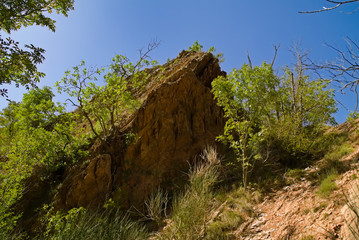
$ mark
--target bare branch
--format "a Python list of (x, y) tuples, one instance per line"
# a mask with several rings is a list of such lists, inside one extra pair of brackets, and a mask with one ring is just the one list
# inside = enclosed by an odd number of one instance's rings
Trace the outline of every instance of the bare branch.
[(273, 45), (275, 51), (273, 59), (271, 65), (271, 67), (272, 69), (275, 62), (277, 55), (278, 50), (280, 46), (280, 44), (276, 45)]
[(250, 68), (251, 70), (252, 68), (252, 64), (250, 56), (247, 50), (247, 55), (248, 61)]
[(149, 53), (153, 51), (155, 49), (160, 45), (160, 41), (154, 40), (147, 45), (147, 49), (145, 51), (142, 49), (139, 50), (139, 59), (133, 70), (133, 72), (132, 74), (140, 69), (144, 60), (149, 59), (151, 59), (149, 55)]
[(358, 87), (359, 83), (359, 48), (357, 44), (349, 38), (346, 39), (347, 44), (345, 50), (342, 50), (335, 46), (327, 44), (327, 46), (333, 50), (337, 53), (339, 57), (337, 61), (333, 62), (329, 62), (322, 64), (316, 64), (312, 62), (310, 67), (312, 70), (321, 71), (323, 70), (330, 75), (331, 80), (336, 82), (340, 84), (340, 92), (348, 89), (352, 91), (356, 94), (356, 103), (355, 112), (358, 111), (359, 103)]
[[(308, 11), (299, 11), (299, 13), (317, 13), (321, 12), (328, 11), (338, 8), (343, 5), (346, 4), (357, 2), (359, 2), (359, 0), (353, 0), (339, 1), (325, 0), (330, 3), (337, 4), (331, 7), (327, 7), (323, 6), (323, 9), (314, 10)], [(353, 13), (359, 10), (359, 8), (356, 8), (355, 10), (350, 13)]]

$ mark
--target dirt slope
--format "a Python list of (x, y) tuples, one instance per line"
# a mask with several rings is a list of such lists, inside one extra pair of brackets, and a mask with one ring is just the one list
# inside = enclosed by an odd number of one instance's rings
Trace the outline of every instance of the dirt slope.
[(299, 182), (284, 187), (276, 192), (268, 194), (264, 197), (264, 201), (258, 204), (254, 207), (255, 213), (255, 217), (242, 224), (240, 228), (235, 231), (235, 235), (237, 239), (251, 240), (262, 239), (348, 239), (357, 239), (348, 228), (347, 224), (353, 216), (353, 212), (346, 206), (346, 199), (358, 198), (357, 190), (358, 186), (356, 180), (359, 155), (359, 147), (357, 146), (353, 153), (341, 160), (345, 163), (350, 165), (350, 169), (335, 180), (339, 189), (332, 192), (328, 198), (320, 197), (317, 193), (319, 187), (308, 179), (311, 173), (316, 172), (316, 167), (312, 167), (305, 169), (305, 175), (301, 178)]

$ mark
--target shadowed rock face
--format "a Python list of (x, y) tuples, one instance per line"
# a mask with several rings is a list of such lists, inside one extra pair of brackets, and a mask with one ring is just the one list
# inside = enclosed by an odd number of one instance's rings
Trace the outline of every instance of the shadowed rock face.
[[(209, 53), (199, 53), (182, 51), (177, 58), (163, 66), (164, 71), (158, 71), (150, 68), (151, 79), (146, 91), (141, 97), (143, 103), (140, 108), (118, 132), (111, 141), (111, 150), (105, 159), (96, 155), (105, 152), (103, 147), (97, 145), (91, 150), (94, 158), (86, 168), (75, 170), (69, 175), (60, 188), (57, 200), (60, 206), (67, 208), (72, 207), (101, 205), (106, 197), (111, 196), (120, 201), (127, 207), (133, 205), (139, 207), (150, 192), (159, 186), (169, 189), (185, 178), (185, 174), (188, 170), (195, 157), (199, 155), (207, 145), (214, 145), (216, 136), (222, 133), (224, 125), (223, 113), (214, 100), (211, 91), (211, 83), (217, 76), (226, 74), (221, 71), (217, 60)], [(134, 134), (135, 138), (128, 144), (124, 144), (124, 132)], [(103, 170), (93, 170), (94, 167), (103, 167), (107, 168)], [(111, 164), (111, 170), (107, 167)]]

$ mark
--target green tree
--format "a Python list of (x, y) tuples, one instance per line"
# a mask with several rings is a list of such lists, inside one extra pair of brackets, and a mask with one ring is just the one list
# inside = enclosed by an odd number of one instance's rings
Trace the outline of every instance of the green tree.
[(52, 99), (54, 95), (49, 87), (45, 87), (42, 89), (33, 89), (24, 95), (23, 100), (19, 103), (10, 103), (8, 108), (4, 109), (0, 115), (2, 120), (0, 127), (0, 132), (4, 138), (2, 143), (1, 154), (4, 159), (0, 163), (0, 230), (9, 231), (16, 223), (16, 219), (20, 216), (15, 216), (12, 210), (13, 206), (21, 197), (26, 179), (32, 174), (33, 170), (36, 166), (45, 166), (48, 172), (43, 174), (48, 174), (62, 166), (73, 163), (82, 158), (87, 153), (81, 150), (81, 146), (87, 141), (79, 135), (75, 138), (72, 134), (76, 125), (76, 123), (71, 115), (64, 112), (64, 105), (53, 103)]
[(292, 154), (310, 150), (323, 124), (334, 122), (331, 114), (336, 111), (335, 102), (333, 98), (333, 90), (327, 90), (328, 81), (322, 80), (310, 81), (308, 76), (304, 75), (304, 70), (301, 65), (296, 68), (296, 75), (287, 67), (284, 77), (278, 77), (273, 73), (272, 64), (265, 63), (253, 68), (249, 64), (244, 64), (241, 69), (234, 69), (228, 76), (215, 79), (212, 84), (214, 96), (218, 103), (224, 110), (226, 121), (224, 134), (217, 138), (227, 144), (233, 149), (242, 168), (242, 179), (244, 187), (247, 187), (249, 175), (254, 165), (257, 160), (265, 161), (271, 157), (271, 148), (276, 147), (275, 143), (280, 143), (281, 147)]
[(280, 87), (282, 92), (281, 112), (280, 117), (276, 119), (271, 128), (271, 135), (277, 139), (285, 151), (294, 155), (298, 153), (303, 153), (310, 152), (315, 145), (316, 140), (322, 134), (322, 125), (327, 124), (336, 125), (333, 115), (337, 110), (334, 98), (334, 89), (327, 89), (331, 81), (324, 79), (311, 80), (309, 76), (305, 74), (304, 64), (306, 56), (296, 52), (297, 61), (293, 70), (288, 67), (284, 69), (285, 73), (281, 78), (281, 83)]
[(11, 141), (11, 139), (14, 135), (15, 134), (14, 125), (16, 121), (16, 117), (14, 111), (14, 109), (18, 107), (18, 103), (14, 101), (11, 101), (6, 108), (4, 108), (0, 114), (0, 132), (2, 135), (2, 137), (0, 141), (1, 146), (4, 146), (5, 141)]
[(244, 187), (247, 188), (248, 179), (248, 175), (252, 168), (254, 161), (260, 157), (260, 144), (265, 140), (264, 133), (266, 130), (262, 124), (269, 125), (264, 121), (270, 121), (277, 110), (275, 98), (277, 94), (276, 88), (279, 84), (279, 79), (274, 74), (270, 65), (264, 63), (259, 67), (251, 68), (249, 64), (244, 64), (241, 69), (235, 69), (226, 77), (222, 76), (214, 80), (212, 84), (214, 96), (217, 101), (219, 106), (223, 107), (225, 114), (226, 122), (224, 134), (218, 137), (219, 140), (229, 145), (234, 151), (237, 157), (237, 161), (241, 163), (242, 169), (242, 179)]
[[(92, 134), (106, 146), (108, 146), (107, 138), (112, 134), (116, 127), (123, 124), (127, 119), (139, 106), (140, 102), (139, 97), (143, 91), (148, 81), (149, 73), (143, 69), (149, 66), (154, 66), (158, 62), (149, 60), (149, 53), (158, 46), (158, 43), (151, 43), (145, 52), (140, 51), (140, 57), (138, 61), (133, 63), (126, 57), (121, 55), (117, 55), (111, 60), (113, 61), (105, 73), (106, 69), (87, 69), (83, 61), (79, 66), (75, 66), (72, 71), (67, 71), (62, 81), (56, 83), (59, 93), (64, 92), (76, 100), (68, 99), (73, 105), (77, 107), (80, 117), (85, 119), (90, 127)], [(105, 86), (96, 85), (96, 80), (103, 75), (105, 82)]]
[[(46, 13), (51, 13), (55, 11), (59, 14), (67, 15), (68, 11), (72, 10), (74, 5), (74, 0), (3, 0), (0, 4), (0, 31), (3, 31), (8, 34), (21, 28), (33, 25), (39, 25), (47, 27), (51, 30), (55, 32), (55, 20), (51, 19)], [(37, 65), (43, 62), (45, 50), (30, 44), (25, 45), (24, 49), (20, 48), (18, 43), (10, 37), (3, 39), (0, 33), (0, 85), (7, 83), (14, 83), (17, 87), (21, 85), (26, 87), (28, 89), (36, 84), (43, 75), (45, 74), (37, 71)], [(0, 89), (0, 95), (6, 96), (7, 92), (7, 89)]]

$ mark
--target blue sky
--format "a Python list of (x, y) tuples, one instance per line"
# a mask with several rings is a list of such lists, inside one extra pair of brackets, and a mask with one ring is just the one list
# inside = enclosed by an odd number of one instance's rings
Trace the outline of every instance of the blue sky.
[[(47, 75), (38, 86), (53, 86), (55, 82), (61, 79), (65, 71), (85, 60), (89, 66), (102, 66), (107, 65), (115, 54), (123, 54), (135, 61), (138, 54), (138, 49), (144, 47), (152, 40), (156, 39), (161, 42), (160, 46), (152, 53), (152, 57), (162, 63), (169, 58), (175, 58), (182, 49), (186, 49), (197, 40), (207, 49), (212, 46), (224, 54), (225, 62), (221, 65), (223, 70), (230, 72), (232, 68), (238, 68), (247, 61), (246, 52), (250, 54), (253, 64), (258, 65), (264, 60), (271, 61), (274, 52), (273, 45), (281, 44), (275, 67), (279, 70), (282, 66), (293, 64), (294, 60), (288, 50), (294, 42), (301, 42), (302, 47), (310, 51), (311, 58), (320, 61), (333, 60), (337, 57), (334, 52), (324, 45), (325, 43), (332, 44), (344, 49), (346, 36), (359, 43), (359, 33), (357, 29), (359, 22), (359, 13), (351, 14), (344, 13), (359, 7), (358, 2), (329, 12), (317, 14), (299, 14), (298, 11), (319, 9), (330, 5), (323, 0), (279, 0), (275, 1), (261, 0), (225, 0), (221, 1), (207, 0), (170, 0), (154, 0), (150, 1), (142, 0), (104, 0), (100, 1), (90, 0), (75, 0), (75, 10), (69, 13), (69, 18), (57, 15), (52, 15), (57, 21), (55, 34), (46, 28), (36, 26), (25, 28), (11, 34), (13, 38), (23, 44), (31, 43), (46, 50), (46, 61), (38, 68)], [(349, 93), (345, 95), (336, 95), (349, 108), (355, 108), (355, 98)], [(10, 98), (19, 101), (26, 90), (9, 87)], [(344, 122), (348, 112), (341, 108), (336, 117), (338, 122)], [(7, 102), (0, 97), (0, 108), (6, 107)], [(65, 96), (57, 96), (55, 101), (65, 101)]]

